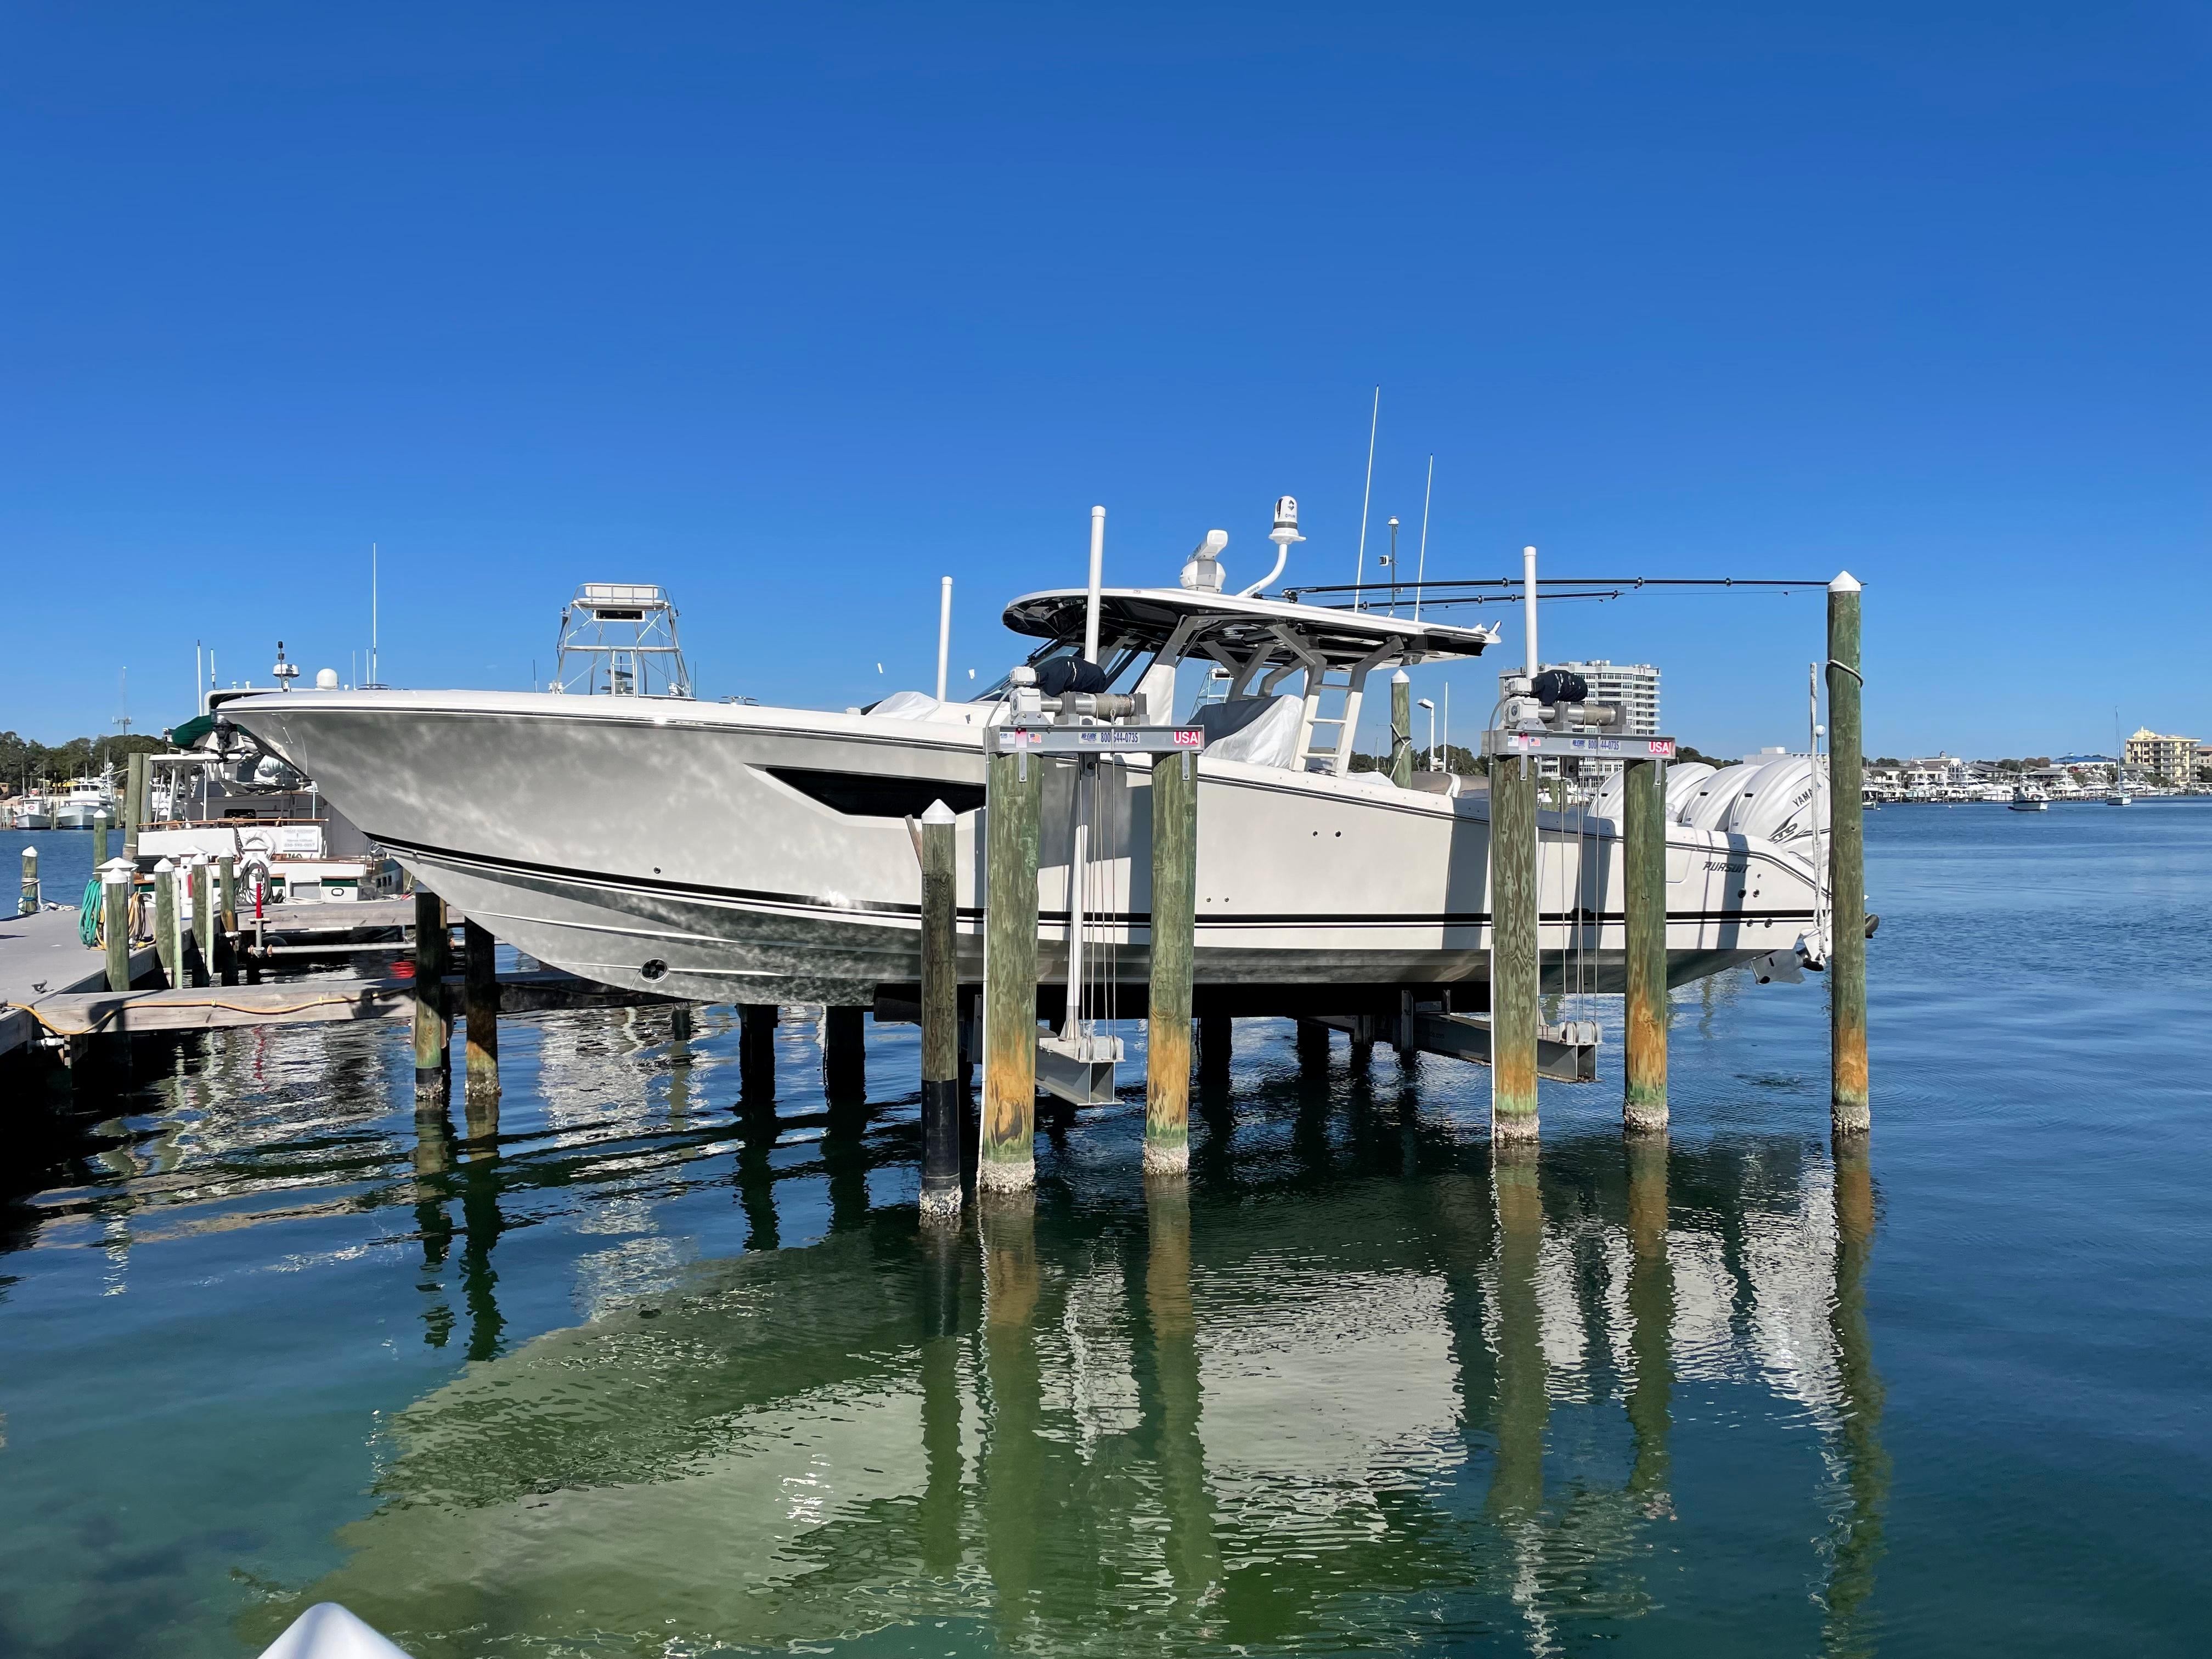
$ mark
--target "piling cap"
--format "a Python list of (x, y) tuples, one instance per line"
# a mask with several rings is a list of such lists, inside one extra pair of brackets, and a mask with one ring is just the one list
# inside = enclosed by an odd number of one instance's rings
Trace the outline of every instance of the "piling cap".
[(1829, 592), (1856, 592), (1861, 591), (1862, 584), (1846, 571), (1838, 574), (1829, 585)]
[(948, 825), (956, 823), (956, 816), (941, 799), (933, 801), (921, 817), (921, 823), (929, 825)]
[(134, 872), (135, 867), (131, 860), (118, 857), (99, 866), (102, 884), (122, 884), (128, 881)]
[(168, 858), (163, 858), (157, 862), (154, 873), (173, 873), (176, 866)]
[(1410, 684), (1410, 678), (1402, 667), (1395, 670), (1391, 677), (1391, 684), (1395, 685)]

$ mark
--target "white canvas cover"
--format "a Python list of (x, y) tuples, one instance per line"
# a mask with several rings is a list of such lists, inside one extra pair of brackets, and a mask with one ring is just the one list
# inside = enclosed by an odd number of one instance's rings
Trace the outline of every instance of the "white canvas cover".
[(1205, 753), (1211, 757), (1294, 769), (1304, 707), (1299, 698), (1287, 695), (1269, 698), (1255, 698), (1204, 705), (1196, 709), (1193, 721), (1208, 734)]

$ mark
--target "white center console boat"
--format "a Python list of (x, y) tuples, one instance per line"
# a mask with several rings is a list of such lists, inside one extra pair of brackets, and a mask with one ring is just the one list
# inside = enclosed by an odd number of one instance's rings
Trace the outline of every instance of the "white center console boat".
[[(607, 692), (298, 691), (229, 702), (222, 714), (316, 780), (331, 801), (434, 890), (536, 958), (607, 983), (706, 1001), (865, 1003), (918, 980), (919, 875), (908, 822), (940, 799), (957, 815), (962, 975), (981, 980), (985, 737), (1012, 709), (1005, 684), (962, 703), (911, 691), (846, 713), (694, 702), (676, 674), (654, 695), (645, 675), (603, 676)], [(1183, 712), (1208, 735), (1200, 767), (1196, 999), (1201, 1013), (1348, 1012), (1409, 987), (1443, 987), (1460, 1009), (1486, 1006), (1489, 811), (1482, 780), (1420, 772), (1408, 788), (1350, 766), (1363, 694), (1376, 672), (1480, 655), (1496, 630), (1223, 593), (1211, 556), (1226, 538), (1215, 532), (1176, 586), (1103, 589), (1096, 597), (1097, 659), (1081, 673), (1127, 724), (1173, 721), (1181, 666), (1225, 675), (1227, 697)], [(1677, 983), (1775, 952), (1824, 957), (1816, 920), (1826, 912), (1817, 860), (1753, 833), (1668, 825), (1669, 975)], [(1147, 975), (1150, 759), (1134, 753), (1099, 768), (1080, 807), (1087, 841), (1083, 970), (1139, 998)], [(1613, 817), (1585, 810), (1541, 816), (1541, 906), (1547, 982), (1569, 988), (1621, 988), (1623, 866)], [(1048, 775), (1040, 866), (1041, 976), (1065, 981), (1076, 807), (1073, 767)], [(1084, 655), (1091, 594), (1080, 588), (1030, 593), (1006, 608), (1006, 625), (1042, 642), (1030, 663), (1048, 690)], [(1058, 717), (1082, 720), (1079, 683)]]

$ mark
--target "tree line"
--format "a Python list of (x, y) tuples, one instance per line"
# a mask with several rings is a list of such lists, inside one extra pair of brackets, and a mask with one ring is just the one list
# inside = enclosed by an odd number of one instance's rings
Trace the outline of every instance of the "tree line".
[(10, 730), (0, 732), (0, 793), (17, 794), (88, 774), (96, 775), (105, 766), (113, 766), (120, 774), (131, 753), (161, 753), (168, 745), (158, 736), (137, 734), (76, 738), (58, 744), (44, 744)]

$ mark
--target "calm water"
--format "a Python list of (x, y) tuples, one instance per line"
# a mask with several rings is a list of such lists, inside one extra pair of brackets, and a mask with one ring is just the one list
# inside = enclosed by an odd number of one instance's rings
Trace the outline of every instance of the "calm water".
[(1617, 1134), (1618, 1079), (1547, 1093), (1540, 1157), (1492, 1159), (1484, 1073), (1438, 1060), (1300, 1079), (1285, 1026), (1243, 1025), (1233, 1087), (1203, 1100), (1188, 1195), (1147, 1191), (1137, 1171), (1141, 1102), (1089, 1112), (1041, 1145), (1037, 1201), (933, 1243), (915, 1227), (914, 1041), (871, 1028), (872, 1114), (824, 1121), (811, 1025), (785, 1023), (781, 1136), (747, 1138), (734, 1110), (737, 1032), (719, 1010), (680, 1048), (658, 1012), (513, 1021), (497, 1147), (417, 1131), (398, 1029), (306, 1028), (229, 1036), (172, 1053), (115, 1116), (16, 1176), (0, 1222), (0, 1650), (28, 1655), (251, 1655), (307, 1601), (339, 1598), (425, 1658), (483, 1654), (687, 1655), (753, 1648), (870, 1654), (1435, 1651), (2157, 1655), (2203, 1651), (2200, 1583), (2212, 1534), (2212, 1249), (2208, 1235), (2212, 809), (2148, 803), (2127, 810), (1888, 809), (1870, 819), (1876, 1133), (1839, 1163), (1826, 1137), (1824, 989), (1720, 981), (1679, 996), (1671, 1143), (1632, 1155)]

